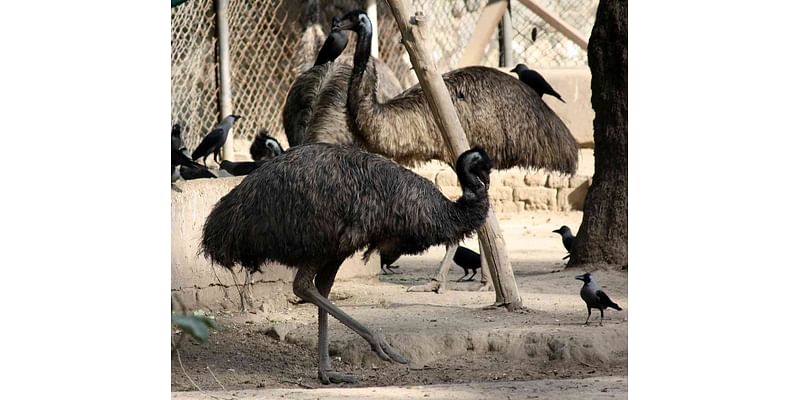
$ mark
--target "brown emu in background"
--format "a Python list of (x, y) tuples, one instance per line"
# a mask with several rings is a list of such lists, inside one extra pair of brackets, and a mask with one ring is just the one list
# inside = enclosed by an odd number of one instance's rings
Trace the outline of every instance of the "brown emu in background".
[(258, 271), (265, 262), (274, 261), (298, 269), (293, 284), (295, 295), (319, 307), (319, 377), (322, 382), (353, 382), (354, 378), (332, 371), (328, 349), (327, 317), (329, 313), (369, 342), (373, 349), (382, 360), (406, 363), (405, 359), (391, 347), (383, 337), (362, 325), (333, 304), (327, 298), (340, 265), (346, 258), (366, 248), (365, 258), (374, 251), (402, 254), (418, 254), (437, 244), (455, 245), (484, 223), (489, 207), (488, 190), (491, 161), (482, 149), (475, 148), (462, 154), (457, 161), (456, 170), (464, 194), (455, 203), (447, 199), (434, 184), (390, 160), (354, 147), (325, 144), (311, 144), (292, 148), (282, 155), (267, 161), (218, 202), (207, 218), (203, 228), (201, 252), (213, 262), (231, 270), (238, 264), (250, 271)]

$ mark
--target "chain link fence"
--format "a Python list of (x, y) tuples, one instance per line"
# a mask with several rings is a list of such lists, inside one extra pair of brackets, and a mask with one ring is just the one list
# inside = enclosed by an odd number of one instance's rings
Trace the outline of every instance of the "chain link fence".
[[(229, 0), (228, 11), (233, 110), (244, 117), (233, 129), (234, 146), (236, 153), (245, 153), (249, 143), (259, 130), (266, 129), (286, 145), (280, 117), (286, 94), (297, 75), (310, 66), (330, 27), (333, 16), (366, 7), (362, 0)], [(184, 136), (187, 147), (192, 150), (219, 120), (215, 0), (191, 0), (172, 9), (172, 120), (185, 126)], [(586, 52), (545, 22), (521, 3), (511, 0), (513, 41), (512, 48), (514, 61), (538, 68), (563, 67), (585, 67), (587, 63)], [(428, 32), (434, 59), (442, 72), (456, 68), (487, 0), (411, 0), (412, 10), (423, 10), (428, 17)], [(405, 88), (417, 82), (392, 14), (383, 0), (377, 0), (379, 46), (381, 58), (394, 72)], [(598, 0), (537, 0), (541, 4), (588, 38), (594, 21)], [(498, 34), (496, 30), (480, 61), (483, 66), (498, 66), (499, 52)], [(352, 58), (354, 38), (351, 32), (351, 43), (341, 57)], [(530, 34), (535, 27), (537, 31), (536, 41)]]

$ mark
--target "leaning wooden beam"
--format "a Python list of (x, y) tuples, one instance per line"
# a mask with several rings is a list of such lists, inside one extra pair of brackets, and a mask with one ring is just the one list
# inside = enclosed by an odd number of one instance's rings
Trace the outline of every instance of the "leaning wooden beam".
[(564, 21), (558, 16), (539, 4), (534, 0), (519, 0), (520, 3), (524, 5), (561, 33), (585, 50), (588, 48), (588, 39), (582, 35), (573, 27)]
[(504, 0), (496, 0), (489, 3), (484, 7), (476, 23), (476, 26), (459, 62), (459, 68), (467, 66), (479, 64), (482, 58), (493, 33), (497, 27), (508, 7), (508, 1)]
[[(469, 143), (452, 102), (450, 94), (431, 56), (430, 50), (425, 40), (425, 19), (422, 13), (418, 12), (412, 18), (404, 0), (386, 0), (397, 22), (403, 41), (428, 104), (444, 140), (450, 149), (452, 166), (460, 153), (469, 150)], [(504, 306), (509, 310), (514, 310), (522, 307), (522, 302), (506, 250), (505, 243), (494, 211), (490, 207), (486, 222), (478, 231), (479, 239), (486, 257), (496, 294), (495, 306)]]

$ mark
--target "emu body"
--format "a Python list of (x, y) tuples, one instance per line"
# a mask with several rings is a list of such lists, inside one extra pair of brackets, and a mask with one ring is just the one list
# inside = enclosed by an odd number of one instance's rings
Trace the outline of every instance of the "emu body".
[(293, 285), (295, 295), (319, 307), (319, 377), (322, 383), (355, 381), (351, 377), (332, 371), (328, 352), (327, 317), (328, 312), (368, 341), (379, 357), (387, 361), (406, 362), (381, 336), (369, 330), (330, 302), (327, 298), (340, 264), (348, 257), (366, 248), (365, 258), (374, 251), (398, 254), (418, 254), (434, 244), (454, 245), (483, 224), (488, 210), (488, 190), (491, 161), (481, 149), (473, 149), (459, 156), (456, 169), (464, 194), (455, 202), (449, 201), (434, 184), (390, 160), (354, 147), (325, 144), (312, 144), (291, 148), (282, 155), (267, 161), (218, 202), (207, 218), (203, 228), (201, 251), (212, 262), (230, 269), (240, 265), (250, 272), (257, 271), (268, 261), (275, 261), (298, 270)]

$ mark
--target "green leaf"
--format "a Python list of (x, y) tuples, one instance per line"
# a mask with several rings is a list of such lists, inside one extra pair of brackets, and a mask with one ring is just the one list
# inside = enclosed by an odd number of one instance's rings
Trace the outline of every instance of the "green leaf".
[(202, 343), (207, 343), (209, 334), (208, 328), (213, 327), (213, 320), (210, 326), (207, 318), (203, 317), (180, 315), (173, 315), (172, 320), (173, 324), (183, 331)]

